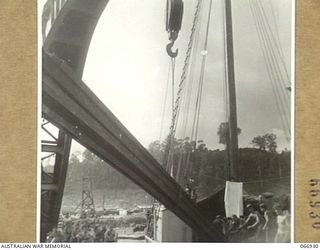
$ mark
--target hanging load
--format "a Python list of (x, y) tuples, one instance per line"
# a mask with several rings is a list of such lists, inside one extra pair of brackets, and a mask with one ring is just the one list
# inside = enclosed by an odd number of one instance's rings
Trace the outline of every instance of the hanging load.
[(178, 36), (178, 34), (181, 28), (183, 13), (183, 1), (181, 0), (167, 0), (166, 13), (166, 30), (169, 34), (169, 40), (171, 41), (167, 46), (167, 52), (169, 56), (173, 58), (177, 56), (178, 52), (178, 48), (174, 53), (172, 50), (174, 43)]

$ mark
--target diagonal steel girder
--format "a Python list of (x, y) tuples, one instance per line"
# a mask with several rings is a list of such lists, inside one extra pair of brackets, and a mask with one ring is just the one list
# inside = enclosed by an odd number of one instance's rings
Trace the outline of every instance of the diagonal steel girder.
[(43, 77), (42, 81), (43, 101), (43, 116), (59, 128), (67, 132), (76, 140), (130, 179), (162, 203), (193, 229), (204, 241), (224, 241), (224, 237), (211, 229), (210, 224), (197, 208), (195, 204), (188, 199), (185, 192), (170, 176), (150, 154), (121, 123), (112, 113), (94, 94), (82, 81), (65, 62), (53, 55), (47, 53), (43, 53)]
[[(50, 31), (43, 44), (43, 50), (54, 54), (58, 57), (66, 61), (73, 71), (76, 76), (81, 77), (85, 63), (88, 50), (96, 25), (104, 9), (109, 0), (75, 0), (61, 1), (51, 0), (45, 3), (51, 5), (51, 26)], [(42, 199), (41, 200), (41, 241), (45, 241), (47, 232), (51, 231), (53, 227), (57, 226), (59, 217), (66, 176), (68, 165), (69, 154), (71, 143), (71, 139), (67, 133), (60, 129), (59, 134), (59, 138), (63, 139), (56, 148), (51, 145), (43, 145), (42, 150), (52, 152), (57, 155), (54, 167), (53, 185), (49, 186), (45, 183), (41, 186)], [(43, 16), (43, 26), (47, 25), (45, 16)], [(41, 181), (44, 182), (44, 177)]]

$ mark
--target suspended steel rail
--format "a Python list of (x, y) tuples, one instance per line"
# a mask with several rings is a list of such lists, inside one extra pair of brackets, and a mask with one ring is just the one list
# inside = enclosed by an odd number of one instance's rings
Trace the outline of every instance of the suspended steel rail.
[(47, 54), (43, 55), (43, 116), (55, 125), (72, 136), (73, 138), (130, 179), (166, 206), (170, 210), (174, 213), (206, 240), (210, 241), (214, 240), (219, 241), (223, 240), (222, 236), (210, 230), (210, 224), (193, 203), (188, 198), (185, 192), (178, 184), (160, 165), (149, 153), (129, 132), (120, 122), (91, 91), (72, 71), (66, 64), (58, 59)]
[[(43, 117), (76, 140), (149, 193), (162, 203), (193, 229), (198, 235), (197, 239), (203, 241), (224, 241), (224, 236), (210, 229), (210, 224), (194, 204), (187, 197), (184, 191), (170, 176), (149, 153), (130, 133), (102, 102), (92, 92), (81, 79), (88, 49), (95, 26), (108, 0), (68, 0), (56, 18), (54, 24), (45, 41), (43, 55), (43, 76), (42, 80), (43, 88), (43, 107), (42, 111)], [(58, 188), (59, 195), (63, 192), (64, 182)], [(57, 219), (57, 214), (53, 217)]]

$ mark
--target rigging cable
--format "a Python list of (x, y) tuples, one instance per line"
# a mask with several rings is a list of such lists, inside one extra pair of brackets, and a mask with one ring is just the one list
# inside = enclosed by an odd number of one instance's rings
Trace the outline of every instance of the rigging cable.
[[(180, 119), (177, 123), (182, 120), (181, 126), (182, 130), (182, 138), (184, 138), (183, 143), (180, 149), (178, 165), (177, 176), (176, 180), (181, 186), (183, 183), (183, 171), (182, 166), (186, 166), (186, 156), (191, 147), (188, 147), (190, 137), (186, 137), (187, 126), (188, 126), (190, 104), (191, 102), (191, 95), (193, 87), (194, 77), (194, 68), (196, 67), (196, 63), (197, 55), (196, 51), (198, 47), (199, 39), (198, 40), (201, 24), (199, 24), (199, 16), (202, 11), (202, 0), (198, 0), (194, 16), (189, 43), (193, 42), (191, 47), (190, 45), (191, 51), (190, 57), (191, 63), (188, 69), (187, 79), (185, 90), (182, 101), (183, 105), (183, 111), (184, 117)], [(179, 113), (182, 111), (180, 109)]]
[(279, 54), (279, 58), (280, 58), (283, 69), (285, 71), (286, 77), (288, 81), (289, 86), (291, 86), (291, 82), (289, 74), (284, 60), (284, 54), (282, 46), (280, 40), (279, 32), (278, 27), (276, 20), (276, 17), (275, 17), (273, 5), (271, 1), (269, 1), (271, 8), (272, 17), (275, 25), (275, 32), (274, 32), (276, 35), (273, 34), (270, 23), (267, 17), (265, 9), (261, 1), (259, 0), (258, 2), (260, 5), (263, 13), (267, 22), (267, 24), (271, 32), (273, 38), (276, 44), (276, 47)]
[(159, 143), (161, 143), (162, 138), (163, 128), (165, 113), (167, 104), (168, 92), (168, 90), (170, 82), (170, 75), (171, 71), (170, 70), (171, 68), (169, 64), (167, 78), (167, 82), (166, 86), (165, 95), (163, 103), (162, 113), (161, 122), (159, 138)]
[(194, 15), (194, 19), (192, 29), (192, 41), (191, 38), (189, 42), (191, 42), (195, 44), (190, 47), (192, 48), (191, 55), (191, 64), (188, 70), (188, 74), (187, 79), (188, 79), (187, 83), (188, 83), (186, 92), (187, 92), (184, 96), (183, 102), (184, 104), (185, 116), (182, 123), (182, 134), (184, 138), (186, 134), (188, 120), (189, 116), (189, 111), (191, 100), (192, 87), (193, 79), (194, 79), (193, 72), (195, 70), (189, 70), (195, 68), (196, 62), (195, 64), (196, 58), (196, 49), (198, 46), (198, 39), (196, 39), (199, 35), (200, 27), (198, 27), (197, 28), (200, 11), (201, 13), (202, 0), (198, 0), (195, 13)]
[[(211, 15), (212, 5), (212, 0), (210, 0), (209, 10), (208, 13), (208, 17), (205, 36), (205, 40), (204, 44), (203, 49), (201, 52), (202, 58), (199, 83), (198, 87), (197, 96), (197, 97), (194, 116), (193, 121), (191, 136), (191, 141), (195, 140), (194, 150), (196, 148), (198, 132), (198, 128), (200, 113), (202, 94), (203, 85), (205, 72), (206, 61), (207, 51), (209, 32)], [(188, 174), (191, 172), (192, 168), (190, 168), (190, 152), (188, 152), (187, 156), (185, 169), (184, 174), (184, 178), (188, 177)]]
[(172, 118), (170, 130), (172, 135), (174, 136), (175, 134), (178, 118), (179, 120), (180, 107), (183, 91), (185, 85), (185, 81), (187, 77), (187, 73), (189, 69), (189, 64), (193, 45), (195, 29), (198, 18), (200, 7), (201, 1), (203, 0), (199, 0), (197, 5), (196, 12), (195, 12), (193, 24), (190, 37), (189, 36), (189, 41), (183, 68), (177, 93), (177, 96), (175, 102), (174, 113)]
[(263, 24), (261, 18), (259, 19), (257, 10), (254, 5), (252, 1), (249, 2), (255, 25), (258, 32), (258, 35), (265, 62), (266, 62), (267, 70), (271, 81), (272, 89), (273, 92), (276, 100), (276, 105), (280, 116), (280, 120), (286, 134), (289, 130), (289, 134), (290, 134), (289, 125), (288, 121), (283, 117), (282, 112), (283, 110), (283, 114), (286, 115), (286, 110), (284, 106), (284, 101), (281, 97), (278, 87), (276, 83), (278, 79), (280, 78), (275, 76), (276, 72), (274, 71), (276, 70), (272, 60), (271, 61), (272, 53), (270, 47), (268, 47), (268, 41), (266, 35), (263, 30), (262, 27)]
[[(276, 58), (275, 52), (269, 45), (269, 53), (273, 52), (273, 54), (271, 54), (272, 64), (271, 64), (274, 68), (276, 70), (276, 74), (278, 82), (282, 83), (282, 87), (277, 84), (275, 84), (275, 86), (278, 92), (281, 92), (278, 94), (280, 97), (282, 102), (283, 108), (284, 119), (287, 127), (286, 132), (287, 136), (287, 140), (289, 140), (290, 134), (289, 115), (290, 117), (290, 94), (287, 90), (288, 85), (285, 85), (285, 81), (282, 73), (280, 67), (278, 60)], [(264, 25), (263, 26), (266, 31), (266, 26), (265, 22), (263, 22), (262, 12), (260, 10), (260, 16)], [(267, 38), (269, 38), (268, 42), (271, 43), (270, 34), (269, 36), (267, 32)], [(279, 53), (278, 52), (279, 57), (281, 57)]]
[(282, 110), (285, 115), (285, 110), (283, 105), (283, 101), (277, 87), (276, 81), (277, 83), (277, 81), (274, 70), (274, 66), (270, 58), (271, 57), (270, 50), (268, 50), (267, 45), (267, 41), (265, 36), (261, 27), (261, 20), (257, 18), (257, 13), (255, 12), (254, 5), (250, 5), (251, 8), (252, 6), (252, 10), (255, 20), (254, 18), (255, 22), (257, 28), (261, 46), (262, 50), (263, 50), (264, 58), (266, 62), (267, 68), (271, 82), (272, 88), (273, 91), (276, 99), (276, 103), (278, 108), (284, 131), (288, 131), (288, 123), (284, 117), (283, 118), (282, 112)]
[(206, 29), (205, 40), (204, 44), (203, 49), (201, 52), (202, 57), (200, 75), (197, 98), (196, 103), (194, 118), (192, 129), (191, 138), (197, 140), (198, 132), (199, 117), (200, 113), (201, 106), (202, 92), (204, 79), (206, 63), (207, 53), (207, 49), (209, 32), (211, 15), (212, 4), (212, 0), (210, 0), (210, 4), (209, 8), (207, 25)]
[(289, 113), (290, 111), (290, 100), (288, 100), (288, 97), (290, 97), (290, 93), (287, 90), (288, 85), (285, 84), (285, 80), (280, 67), (279, 60), (280, 54), (275, 52), (274, 48), (277, 47), (275, 39), (272, 39), (272, 33), (273, 35), (271, 28), (269, 31), (266, 24), (268, 21), (267, 17), (264, 18), (261, 8), (260, 9), (257, 1), (256, 3), (256, 7), (257, 15), (260, 21), (262, 29), (266, 39), (267, 43), (267, 48), (270, 55), (270, 59), (272, 62), (272, 66), (274, 70), (277, 79), (277, 83), (278, 81), (282, 86), (275, 85), (280, 93), (281, 93), (280, 97), (284, 97), (281, 100), (285, 110)]
[[(181, 28), (183, 13), (184, 5), (182, 0), (167, 0), (166, 13), (166, 29), (169, 34), (169, 40), (171, 41), (166, 47), (167, 52), (171, 59), (171, 63), (172, 71), (171, 69), (172, 81), (172, 120), (174, 120), (175, 113), (174, 108), (174, 97), (175, 79), (174, 75), (175, 71), (175, 58), (178, 54), (178, 48), (174, 53), (172, 50), (174, 43), (178, 37), (178, 34)], [(170, 134), (168, 140), (168, 144), (167, 148), (168, 152), (168, 157), (167, 161), (165, 165), (167, 172), (171, 172), (172, 166), (170, 168), (170, 164), (173, 164), (173, 154), (171, 149), (175, 146), (173, 145), (174, 141), (174, 136), (170, 136), (173, 134), (173, 129), (170, 128)]]
[[(170, 137), (169, 148), (169, 152), (167, 166), (168, 171), (173, 178), (173, 173), (174, 155), (174, 136), (172, 136)], [(171, 102), (172, 108), (172, 118), (174, 115), (174, 97), (175, 79), (175, 57), (172, 57), (171, 60), (171, 68), (172, 66), (171, 72), (172, 80), (171, 78), (172, 86), (172, 98)]]
[[(280, 54), (280, 53), (276, 39), (275, 39), (267, 17), (265, 13), (262, 5), (260, 6), (258, 1), (256, 0), (255, 3), (256, 8), (257, 16), (259, 19), (261, 24), (263, 35), (264, 33), (267, 43), (267, 47), (270, 54), (270, 58), (272, 62), (273, 68), (274, 66), (274, 71), (277, 77), (279, 82), (283, 87), (279, 86), (281, 92), (283, 96), (283, 101), (285, 106), (289, 111), (288, 97), (291, 97), (290, 96), (289, 92), (285, 89), (289, 86), (285, 84), (285, 80), (281, 71), (281, 69), (278, 58), (282, 58)], [(283, 59), (282, 61), (283, 62), (282, 66), (285, 67)], [(275, 52), (274, 48), (276, 48), (278, 52)], [(290, 82), (290, 80), (288, 77), (288, 81)]]
[[(193, 23), (186, 53), (186, 55), (182, 72), (180, 79), (180, 82), (178, 88), (177, 95), (176, 99), (174, 103), (174, 107), (172, 111), (172, 117), (169, 135), (168, 137), (169, 141), (169, 144), (173, 144), (174, 142), (175, 133), (177, 125), (178, 117), (179, 117), (180, 105), (186, 78), (189, 67), (190, 58), (194, 40), (194, 37), (196, 26), (198, 19), (200, 8), (200, 7), (202, 0), (199, 0), (197, 4), (196, 11), (195, 11)], [(169, 169), (168, 165), (170, 157), (170, 153), (173, 149), (173, 145), (169, 145), (169, 151), (167, 163), (167, 169)]]
[(271, 42), (276, 42), (270, 38), (272, 35), (268, 34), (272, 31), (267, 29), (266, 22), (267, 22), (264, 18), (262, 14), (262, 12), (257, 3), (258, 2), (255, 2), (256, 8), (255, 6), (258, 19), (258, 21), (260, 21), (262, 32), (264, 34), (266, 41), (266, 47), (270, 57), (269, 57), (272, 63), (273, 68), (278, 81), (283, 87), (277, 85), (278, 91), (282, 93), (283, 99), (282, 99), (284, 107), (288, 109), (289, 111), (289, 106), (286, 96), (287, 98), (286, 94), (288, 94), (288, 91), (286, 91), (286, 87), (287, 87), (284, 82), (284, 78), (280, 69), (280, 66), (278, 61), (276, 52), (274, 51), (274, 47), (277, 47)]

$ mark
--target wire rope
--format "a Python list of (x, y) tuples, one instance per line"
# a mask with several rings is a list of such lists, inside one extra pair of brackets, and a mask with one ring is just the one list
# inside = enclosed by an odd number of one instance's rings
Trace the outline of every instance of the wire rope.
[(286, 110), (287, 113), (291, 112), (290, 111), (289, 102), (290, 100), (288, 99), (290, 95), (288, 91), (286, 89), (288, 86), (283, 82), (285, 82), (281, 69), (279, 62), (277, 59), (280, 55), (275, 52), (274, 48), (277, 48), (276, 42), (273, 36), (272, 31), (268, 25), (267, 27), (268, 21), (267, 17), (263, 15), (263, 11), (256, 0), (254, 3), (257, 16), (261, 25), (262, 32), (266, 40), (266, 47), (269, 54), (269, 57), (272, 63), (271, 66), (273, 67), (274, 73), (278, 81), (282, 86), (283, 87), (276, 85), (277, 91), (282, 94), (280, 94), (282, 104)]
[(270, 23), (267, 17), (265, 9), (261, 1), (259, 0), (258, 0), (258, 4), (259, 4), (261, 8), (266, 21), (273, 39), (276, 45), (276, 48), (278, 52), (279, 56), (280, 59), (288, 81), (289, 85), (291, 85), (291, 82), (289, 74), (284, 60), (284, 52), (281, 44), (278, 26), (276, 20), (275, 16), (274, 11), (273, 5), (271, 1), (268, 1), (271, 7), (272, 18), (273, 18), (275, 26), (275, 32), (273, 32), (272, 31)]
[[(172, 102), (172, 119), (170, 128), (169, 139), (169, 148), (168, 159), (167, 163), (170, 164), (169, 163), (171, 159), (173, 163), (173, 152), (170, 152), (174, 150), (174, 144), (173, 146), (174, 141), (175, 133), (177, 126), (180, 108), (180, 105), (181, 101), (186, 78), (189, 67), (190, 58), (193, 45), (195, 29), (196, 29), (196, 25), (198, 18), (201, 4), (202, 0), (199, 0), (197, 4), (192, 27), (185, 58), (182, 72), (179, 85), (178, 88), (176, 100)], [(174, 75), (172, 74), (173, 76), (172, 78), (174, 82)], [(174, 90), (174, 88), (172, 88), (172, 93)], [(174, 92), (172, 96), (174, 99)], [(167, 169), (169, 169), (168, 166)]]
[[(198, 132), (198, 128), (200, 112), (201, 104), (202, 92), (204, 79), (206, 62), (207, 50), (208, 40), (209, 34), (210, 24), (212, 5), (212, 0), (210, 0), (208, 15), (206, 28), (205, 39), (203, 47), (203, 50), (201, 51), (202, 57), (200, 76), (198, 87), (195, 109), (191, 134), (191, 140), (192, 142), (194, 138), (195, 140), (194, 150), (196, 148)], [(190, 153), (192, 152), (188, 152), (186, 161), (186, 165), (184, 174), (185, 178), (187, 178), (190, 171)]]
[(258, 15), (257, 11), (251, 0), (250, 2), (249, 2), (252, 14), (253, 15), (256, 28), (257, 29), (261, 47), (269, 76), (271, 81), (272, 89), (276, 100), (276, 104), (280, 117), (282, 126), (286, 134), (289, 129), (289, 124), (287, 120), (282, 115), (286, 116), (285, 109), (281, 97), (277, 88), (276, 79), (276, 78), (272, 61), (270, 59), (270, 52), (267, 48), (267, 40), (261, 26), (262, 25), (261, 20), (262, 19), (259, 19), (257, 15)]
[(283, 87), (276, 85), (277, 88), (281, 95), (282, 104), (286, 109), (288, 111), (290, 110), (288, 102), (286, 96), (288, 93), (288, 91), (286, 91), (286, 87), (287, 87), (284, 83), (284, 78), (281, 72), (279, 63), (277, 59), (276, 52), (274, 51), (274, 47), (277, 47), (273, 44), (274, 40), (272, 40), (272, 35), (268, 34), (271, 32), (267, 29), (266, 21), (263, 16), (261, 9), (258, 4), (259, 3), (255, 2), (255, 6), (257, 15), (261, 25), (262, 33), (263, 33), (266, 40), (266, 47), (269, 54), (269, 57), (272, 63), (271, 65), (272, 65), (274, 72), (277, 78), (277, 80)]

